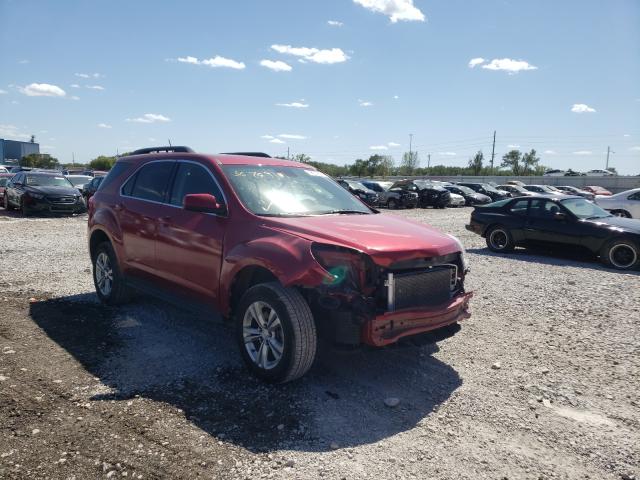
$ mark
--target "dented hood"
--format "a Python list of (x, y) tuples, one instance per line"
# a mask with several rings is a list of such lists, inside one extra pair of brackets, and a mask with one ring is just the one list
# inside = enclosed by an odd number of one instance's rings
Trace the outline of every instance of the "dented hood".
[(432, 227), (396, 216), (379, 214), (361, 215), (329, 215), (306, 217), (280, 218), (270, 218), (267, 226), (291, 234), (319, 243), (332, 244), (357, 250), (367, 254), (379, 265), (384, 266), (403, 260), (440, 256), (461, 251), (461, 244), (453, 237), (443, 233)]

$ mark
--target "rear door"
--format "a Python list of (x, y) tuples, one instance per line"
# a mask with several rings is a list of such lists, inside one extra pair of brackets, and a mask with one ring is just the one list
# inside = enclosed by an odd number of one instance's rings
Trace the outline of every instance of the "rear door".
[(525, 232), (525, 227), (527, 223), (527, 219), (529, 204), (529, 199), (523, 199), (521, 200), (517, 200), (511, 203), (507, 208), (511, 220), (509, 225), (511, 234), (515, 243), (520, 243), (526, 241)]
[(625, 201), (625, 207), (628, 212), (632, 215), (632, 217), (637, 219), (640, 218), (640, 190), (628, 196)]
[(171, 206), (166, 215), (160, 218), (156, 243), (158, 268), (163, 279), (200, 296), (216, 301), (218, 296), (218, 289), (224, 238), (227, 222), (227, 215), (188, 211), (182, 208), (184, 197), (189, 194), (206, 193), (213, 195), (221, 205), (227, 204), (224, 195), (215, 176), (208, 166), (196, 161), (178, 161), (177, 167), (168, 201)]
[(118, 212), (123, 238), (123, 245), (127, 266), (132, 269), (151, 274), (157, 274), (156, 253), (155, 244), (159, 219), (166, 215), (166, 210), (171, 208), (164, 203), (167, 197), (171, 177), (175, 164), (174, 160), (151, 161), (139, 169), (123, 186), (121, 190), (121, 202), (114, 207)]

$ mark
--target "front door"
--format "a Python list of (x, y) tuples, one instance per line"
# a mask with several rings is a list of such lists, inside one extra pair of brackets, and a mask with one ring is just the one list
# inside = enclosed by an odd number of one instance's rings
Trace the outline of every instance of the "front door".
[(184, 197), (189, 194), (206, 193), (214, 195), (220, 204), (224, 205), (224, 197), (213, 174), (206, 165), (193, 161), (179, 161), (168, 202), (172, 205), (168, 214), (160, 219), (156, 243), (158, 266), (164, 279), (190, 292), (194, 292), (210, 300), (217, 301), (223, 244), (227, 221), (226, 215), (188, 211), (182, 208)]
[[(581, 240), (580, 229), (576, 227), (576, 222), (575, 217), (557, 203), (551, 200), (541, 199), (533, 199), (531, 201), (525, 229), (525, 238), (528, 242), (533, 243), (552, 245), (581, 245)], [(561, 213), (565, 214), (565, 219), (558, 219), (555, 213)]]

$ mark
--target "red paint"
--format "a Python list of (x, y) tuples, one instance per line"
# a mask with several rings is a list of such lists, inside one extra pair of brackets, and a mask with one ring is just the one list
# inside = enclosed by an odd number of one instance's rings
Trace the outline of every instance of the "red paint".
[[(211, 304), (227, 316), (230, 312), (230, 292), (238, 274), (246, 267), (260, 267), (266, 269), (284, 285), (312, 289), (326, 285), (330, 278), (311, 253), (311, 244), (315, 242), (352, 249), (367, 255), (381, 268), (402, 260), (439, 256), (460, 251), (460, 246), (455, 239), (428, 226), (391, 215), (331, 215), (289, 218), (256, 216), (242, 205), (220, 167), (224, 164), (273, 165), (313, 169), (305, 164), (270, 158), (223, 155), (211, 156), (187, 153), (166, 153), (127, 157), (120, 160), (130, 166), (116, 177), (108, 179), (91, 199), (88, 219), (89, 239), (97, 232), (103, 232), (112, 243), (122, 271), (127, 275), (140, 276), (167, 287), (187, 293)], [(224, 192), (226, 211), (220, 214), (208, 213), (121, 196), (120, 187), (142, 164), (159, 159), (166, 160), (187, 160), (201, 164), (215, 176)], [(447, 325), (467, 317), (466, 309), (470, 294), (454, 297), (451, 304), (435, 310), (424, 309), (397, 312), (376, 317), (364, 324), (362, 341), (373, 345), (382, 345), (395, 341), (400, 337)], [(389, 338), (380, 335), (378, 328), (387, 320), (406, 321), (413, 319), (411, 328), (397, 331)], [(195, 194), (188, 202), (192, 207), (211, 207), (211, 198)]]

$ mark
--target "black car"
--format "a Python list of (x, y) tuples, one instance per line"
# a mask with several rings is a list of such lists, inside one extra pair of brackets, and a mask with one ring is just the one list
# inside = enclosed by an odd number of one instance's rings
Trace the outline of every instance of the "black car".
[(492, 201), (491, 197), (477, 192), (467, 187), (460, 185), (444, 185), (444, 188), (448, 190), (449, 192), (463, 196), (465, 200), (467, 206), (480, 205), (491, 203)]
[(368, 180), (362, 180), (361, 183), (368, 188), (376, 192), (379, 197), (379, 204), (391, 209), (404, 208), (416, 208), (418, 201), (418, 194), (414, 192), (410, 192), (393, 186), (393, 182)]
[(397, 189), (418, 194), (418, 206), (424, 208), (430, 206), (436, 208), (446, 208), (450, 201), (451, 195), (449, 191), (443, 187), (432, 183), (427, 180), (404, 180), (396, 182), (392, 185), (391, 189)]
[(640, 220), (616, 217), (582, 197), (561, 195), (552, 197), (537, 195), (533, 197), (508, 199), (483, 206), (477, 206), (472, 213), (470, 224), (466, 225), (466, 229), (485, 237), (488, 248), (496, 252), (509, 252), (518, 246), (566, 247), (573, 250), (584, 249), (598, 256), (607, 265), (618, 269), (627, 270), (640, 266)]
[(583, 197), (589, 200), (595, 200), (595, 194), (577, 188), (573, 186), (555, 186), (556, 189), (560, 190), (564, 193), (571, 195), (575, 195)]
[(25, 216), (31, 213), (82, 213), (86, 211), (86, 204), (79, 191), (62, 175), (58, 173), (27, 171), (16, 173), (6, 187), (3, 199), (5, 209), (10, 210), (16, 208), (20, 209)]
[(487, 183), (457, 182), (457, 185), (468, 187), (476, 192), (490, 197), (492, 201), (496, 201), (511, 197), (509, 193), (499, 190), (493, 186)]
[(368, 205), (372, 206), (376, 206), (379, 202), (379, 198), (378, 194), (374, 191), (368, 188), (361, 183), (356, 181), (351, 180), (339, 179), (337, 182), (355, 196), (359, 198)]
[(95, 177), (89, 182), (84, 185), (81, 191), (86, 203), (88, 204), (89, 199), (93, 196), (102, 182), (105, 177), (100, 175), (99, 177)]

